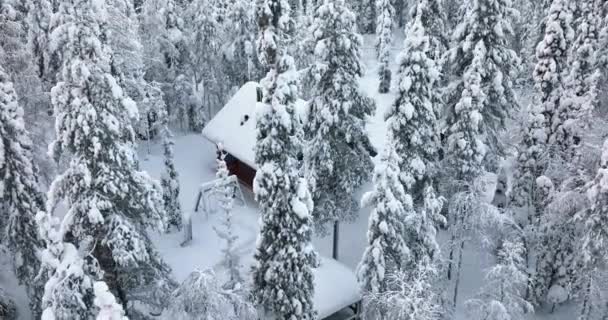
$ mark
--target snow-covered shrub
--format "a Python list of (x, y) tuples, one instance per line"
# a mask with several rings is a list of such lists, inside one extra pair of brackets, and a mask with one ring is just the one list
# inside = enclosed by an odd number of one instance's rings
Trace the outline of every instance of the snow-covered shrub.
[[(417, 320), (436, 320), (441, 318), (442, 311), (435, 293), (433, 285), (433, 280), (436, 276), (436, 270), (426, 267), (412, 271), (410, 269), (406, 272), (402, 271), (392, 274), (387, 274), (388, 282), (388, 290), (376, 293), (370, 292), (364, 296), (364, 311), (365, 319), (373, 320), (382, 319)], [(378, 318), (381, 314), (384, 318)]]
[(161, 318), (165, 320), (257, 320), (257, 315), (256, 310), (250, 302), (239, 292), (222, 288), (222, 284), (218, 280), (217, 276), (211, 271), (194, 270), (173, 293), (169, 305), (168, 309), (163, 312)]

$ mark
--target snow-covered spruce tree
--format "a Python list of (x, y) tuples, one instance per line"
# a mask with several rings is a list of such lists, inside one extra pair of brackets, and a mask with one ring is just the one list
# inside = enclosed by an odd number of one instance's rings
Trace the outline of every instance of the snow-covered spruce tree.
[(545, 128), (547, 128), (548, 140), (549, 145), (557, 143), (554, 128), (560, 124), (556, 117), (562, 95), (565, 91), (563, 78), (566, 68), (566, 61), (569, 49), (574, 36), (574, 32), (572, 28), (572, 13), (569, 6), (569, 2), (564, 0), (553, 0), (549, 11), (549, 15), (546, 19), (544, 36), (538, 45), (536, 51), (537, 62), (533, 75), (539, 98), (535, 103), (541, 105), (542, 112), (545, 119)]
[(181, 206), (179, 198), (180, 192), (179, 175), (175, 167), (173, 146), (174, 146), (173, 136), (169, 127), (169, 121), (165, 106), (162, 97), (162, 92), (155, 86), (154, 91), (160, 95), (160, 99), (156, 99), (159, 103), (158, 110), (158, 115), (160, 122), (160, 134), (162, 139), (164, 162), (164, 170), (161, 176), (161, 183), (163, 194), (163, 199), (164, 207), (167, 219), (167, 228), (175, 227), (178, 230), (182, 230), (183, 222)]
[(436, 65), (440, 66), (441, 62), (442, 56), (449, 46), (449, 38), (446, 34), (446, 23), (447, 19), (446, 15), (446, 11), (443, 5), (444, 0), (417, 0), (418, 2), (412, 6), (410, 13), (412, 23), (414, 23), (416, 16), (420, 15), (421, 24), (424, 28), (430, 46), (426, 54), (430, 59), (434, 60)]
[(442, 198), (437, 198), (433, 187), (439, 148), (438, 129), (438, 122), (435, 112), (438, 99), (435, 86), (438, 75), (438, 71), (434, 60), (428, 55), (432, 49), (429, 37), (426, 32), (425, 24), (434, 24), (429, 20), (423, 20), (426, 8), (424, 3), (419, 3), (416, 16), (408, 26), (404, 48), (399, 57), (400, 69), (399, 67), (398, 97), (386, 116), (388, 129), (394, 140), (396, 152), (401, 158), (398, 164), (400, 171), (399, 178), (407, 193), (411, 195), (416, 211), (405, 219), (405, 242), (411, 253), (407, 269), (413, 270), (420, 264), (433, 263), (439, 250), (435, 237), (435, 222), (443, 223), (443, 217), (439, 214), (443, 203)]
[(312, 202), (306, 181), (299, 177), (297, 150), (294, 139), (297, 130), (294, 112), (294, 106), (297, 96), (297, 79), (293, 58), (287, 55), (284, 46), (286, 34), (284, 28), (289, 22), (289, 6), (286, 0), (259, 0), (256, 9), (259, 30), (258, 51), (261, 62), (269, 71), (261, 83), (264, 97), (256, 112), (256, 135), (255, 158), (258, 168), (253, 186), (256, 200), (261, 208), (260, 231), (254, 256), (255, 261), (252, 272), (253, 278), (253, 300), (257, 305), (263, 318), (272, 317), (279, 319), (299, 319), (306, 320), (316, 318), (312, 300), (314, 289), (312, 268), (318, 261), (311, 242), (312, 234)]
[(400, 163), (401, 179), (408, 193), (411, 193), (415, 201), (421, 200), (425, 185), (431, 185), (440, 148), (438, 122), (436, 111), (439, 98), (435, 84), (438, 79), (439, 71), (435, 61), (429, 56), (431, 48), (430, 41), (425, 24), (431, 22), (423, 19), (425, 5), (421, 3), (417, 5), (418, 13), (408, 28), (403, 49), (398, 58), (399, 63), (398, 80), (397, 86), (398, 92), (397, 98), (386, 115), (388, 129), (395, 139), (395, 150), (402, 158)]
[(442, 311), (435, 293), (432, 282), (436, 275), (436, 270), (432, 268), (418, 268), (418, 269), (390, 274), (387, 275), (389, 287), (385, 292), (377, 293), (368, 293), (364, 295), (364, 311), (365, 319), (379, 319), (375, 316), (382, 311), (387, 319), (412, 320), (440, 320)]
[[(373, 34), (376, 30), (375, 19), (376, 21), (376, 0), (358, 0), (357, 7), (357, 13), (358, 29), (361, 33), (366, 34)], [(317, 0), (321, 5), (322, 0)], [(351, 8), (352, 10), (356, 8)]]
[(257, 61), (255, 46), (255, 32), (254, 1), (250, 0), (233, 0), (228, 14), (228, 23), (233, 29), (233, 40), (230, 46), (228, 57), (224, 57), (227, 61), (226, 66), (230, 70), (229, 75), (233, 84), (240, 86), (249, 81), (255, 80), (259, 79), (259, 67)]
[(393, 18), (395, 15), (395, 10), (392, 5), (391, 0), (376, 0), (376, 10), (377, 14), (376, 23), (376, 48), (379, 65), (378, 73), (380, 81), (379, 82), (379, 93), (386, 93), (390, 90), (391, 82), (390, 58), (391, 52), (393, 24)]
[(528, 313), (533, 312), (533, 307), (529, 302), (525, 300), (526, 289), (529, 283), (528, 275), (526, 271), (526, 265), (524, 260), (525, 250), (521, 243), (507, 241), (503, 243), (498, 255), (496, 264), (486, 272), (485, 278), (486, 282), (481, 291), (476, 297), (465, 302), (466, 309), (470, 319), (496, 320), (513, 319), (521, 319)]
[(93, 244), (90, 240), (78, 250), (72, 243), (64, 242), (64, 235), (60, 228), (60, 220), (43, 211), (37, 213), (36, 220), (40, 237), (45, 243), (45, 248), (41, 253), (41, 276), (48, 278), (44, 291), (41, 307), (43, 311), (42, 320), (61, 320), (76, 319), (91, 320), (95, 318), (93, 282), (102, 276), (95, 259), (88, 254)]
[(256, 314), (255, 307), (244, 297), (238, 292), (223, 288), (216, 275), (211, 271), (194, 270), (173, 293), (169, 304), (169, 308), (161, 315), (161, 320), (170, 320), (174, 319), (187, 320), (197, 320), (201, 319), (210, 320), (253, 320), (258, 319)]
[(28, 0), (26, 2), (28, 13), (27, 22), (28, 20), (28, 35), (27, 35), (29, 50), (33, 54), (36, 67), (40, 78), (48, 81), (52, 79), (48, 73), (49, 71), (50, 58), (49, 49), (49, 41), (48, 37), (51, 17), (53, 13), (53, 9), (51, 1), (47, 0)]
[(374, 175), (374, 189), (362, 196), (361, 205), (365, 207), (373, 207), (369, 220), (367, 236), (367, 245), (357, 271), (358, 279), (363, 291), (374, 294), (386, 292), (388, 288), (388, 282), (387, 275), (404, 271), (405, 264), (410, 258), (410, 251), (404, 240), (405, 230), (404, 221), (416, 215), (413, 208), (412, 197), (406, 193), (399, 177), (400, 173), (399, 164), (400, 159), (395, 150), (393, 139), (389, 136), (380, 164), (376, 167)]
[(596, 302), (601, 301), (596, 288), (602, 285), (598, 281), (603, 269), (608, 263), (608, 185), (607, 181), (608, 173), (608, 141), (605, 141), (603, 147), (600, 167), (595, 178), (586, 188), (586, 195), (590, 204), (589, 208), (583, 210), (576, 215), (575, 220), (581, 232), (581, 237), (577, 246), (579, 254), (580, 264), (582, 268), (577, 271), (583, 275), (583, 284), (582, 291), (580, 295), (580, 320), (591, 319), (601, 306), (598, 306)]
[[(109, 60), (111, 49), (101, 40), (102, 32), (100, 25), (104, 23), (105, 3), (91, 0), (73, 0), (61, 2), (59, 9), (61, 23), (51, 33), (52, 49), (62, 57), (62, 70), (60, 80), (52, 90), (52, 100), (56, 117), (56, 140), (50, 145), (50, 153), (57, 162), (62, 157), (69, 157), (69, 167), (53, 182), (48, 195), (47, 210), (52, 211), (63, 200), (69, 210), (62, 221), (61, 236), (82, 251), (90, 243), (95, 243), (90, 258), (95, 259), (104, 275), (104, 279), (125, 309), (128, 301), (139, 301), (138, 305), (151, 305), (158, 306), (166, 302), (153, 295), (172, 285), (169, 267), (161, 260), (147, 234), (147, 228), (163, 229), (167, 222), (163, 208), (160, 186), (145, 173), (137, 170), (137, 159), (133, 148), (135, 135), (130, 122), (137, 119), (137, 108), (132, 100), (126, 97), (111, 73)], [(126, 311), (130, 314), (137, 311), (132, 308)]]
[(94, 296), (94, 304), (98, 310), (96, 320), (128, 320), (128, 318), (124, 316), (124, 311), (121, 305), (117, 303), (115, 296), (110, 292), (108, 287), (106, 283), (102, 281), (98, 281), (93, 284)]
[(44, 207), (44, 198), (39, 188), (32, 161), (32, 144), (24, 126), (23, 109), (19, 106), (12, 82), (0, 65), (0, 226), (0, 243), (5, 243), (13, 256), (13, 266), (17, 277), (20, 283), (26, 286), (34, 314), (39, 316), (40, 301), (44, 278), (39, 281), (35, 279), (39, 271), (40, 262), (38, 256), (43, 244), (38, 235), (35, 220), (35, 214)]
[[(519, 60), (516, 53), (509, 48), (509, 38), (512, 33), (513, 16), (518, 12), (513, 9), (511, 0), (474, 0), (466, 3), (464, 7), (464, 18), (456, 28), (453, 40), (455, 45), (448, 51), (448, 75), (451, 82), (448, 87), (447, 98), (447, 115), (448, 123), (454, 123), (454, 118), (458, 118), (456, 107), (462, 96), (461, 93), (465, 90), (466, 74), (471, 68), (475, 59), (480, 59), (479, 64), (480, 85), (479, 90), (483, 91), (485, 97), (478, 111), (483, 115), (479, 125), (484, 128), (484, 138), (493, 155), (499, 155), (504, 152), (504, 148), (498, 140), (499, 133), (504, 129), (507, 118), (515, 112), (518, 107), (512, 87), (512, 78)], [(494, 168), (497, 163), (487, 163), (488, 167)]]
[(580, 16), (576, 32), (577, 36), (572, 45), (572, 50), (568, 59), (569, 72), (564, 79), (565, 93), (561, 100), (553, 121), (556, 125), (552, 129), (555, 135), (555, 141), (559, 144), (563, 159), (573, 169), (579, 162), (580, 153), (579, 146), (584, 136), (584, 130), (589, 129), (593, 110), (597, 102), (598, 84), (600, 73), (597, 67), (596, 58), (600, 17), (599, 16), (600, 10), (597, 6), (597, 0), (579, 1)]
[[(464, 74), (462, 93), (460, 99), (454, 107), (455, 113), (449, 124), (446, 152), (446, 162), (455, 180), (450, 187), (452, 197), (449, 212), (449, 225), (451, 236), (451, 244), (449, 256), (448, 275), (448, 280), (455, 280), (454, 293), (454, 306), (456, 306), (463, 249), (468, 236), (466, 231), (469, 220), (475, 212), (471, 209), (478, 200), (479, 192), (474, 184), (483, 171), (483, 161), (486, 151), (486, 147), (481, 136), (483, 132), (481, 111), (486, 103), (486, 96), (482, 89), (482, 75), (484, 68), (483, 62), (487, 54), (483, 41), (478, 41), (474, 49), (474, 58)], [(454, 257), (454, 253), (458, 254), (458, 261)], [(454, 263), (457, 263), (454, 276)]]
[(339, 220), (353, 220), (358, 213), (358, 207), (353, 198), (354, 191), (370, 178), (373, 166), (371, 157), (377, 155), (365, 129), (365, 120), (375, 112), (375, 102), (363, 94), (357, 81), (362, 74), (361, 52), (362, 38), (355, 31), (355, 16), (346, 6), (344, 0), (327, 0), (317, 9), (310, 33), (315, 44), (316, 61), (311, 70), (314, 80), (309, 116), (304, 128), (308, 146), (305, 155), (305, 170), (307, 178), (312, 187), (315, 206), (313, 215), (317, 232), (325, 233), (327, 223)]
[(218, 183), (215, 187), (219, 204), (224, 214), (224, 218), (222, 222), (222, 228), (213, 227), (218, 236), (226, 242), (226, 246), (222, 249), (223, 259), (222, 263), (226, 270), (229, 278), (227, 286), (231, 288), (235, 288), (244, 282), (240, 272), (240, 258), (236, 252), (236, 242), (238, 238), (233, 229), (233, 216), (232, 212), (235, 193), (235, 188), (228, 178), (230, 174), (227, 166), (225, 160), (226, 155), (221, 146), (217, 146), (220, 151), (220, 157), (217, 161), (218, 166), (216, 176)]

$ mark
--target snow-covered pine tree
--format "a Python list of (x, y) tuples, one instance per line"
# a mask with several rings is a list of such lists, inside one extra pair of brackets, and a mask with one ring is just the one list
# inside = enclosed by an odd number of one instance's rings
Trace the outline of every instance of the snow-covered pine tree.
[[(456, 28), (453, 40), (455, 44), (448, 52), (448, 74), (451, 82), (448, 87), (447, 98), (447, 116), (449, 124), (454, 123), (458, 117), (456, 108), (465, 90), (466, 74), (471, 68), (475, 59), (479, 59), (480, 89), (485, 97), (481, 103), (479, 110), (481, 116), (479, 126), (484, 128), (484, 137), (486, 145), (493, 151), (491, 155), (500, 155), (505, 151), (498, 138), (499, 133), (504, 130), (507, 118), (514, 113), (518, 107), (512, 87), (512, 78), (519, 60), (516, 53), (509, 48), (509, 38), (512, 33), (512, 27), (513, 17), (516, 13), (510, 0), (474, 0), (465, 3), (464, 8), (463, 20)], [(496, 163), (488, 162), (487, 166), (491, 168), (496, 167)]]
[(401, 172), (399, 166), (400, 159), (394, 147), (393, 139), (390, 134), (380, 164), (376, 167), (374, 175), (374, 186), (373, 190), (363, 195), (361, 202), (362, 207), (371, 207), (372, 211), (369, 220), (367, 236), (367, 246), (357, 270), (358, 279), (363, 291), (368, 293), (375, 294), (386, 292), (389, 288), (387, 275), (405, 271), (405, 265), (410, 259), (411, 254), (404, 238), (406, 233), (404, 222), (416, 215), (411, 196), (406, 193), (399, 177)]
[[(50, 145), (50, 152), (56, 161), (62, 157), (70, 157), (69, 167), (53, 182), (48, 195), (47, 210), (51, 213), (60, 202), (65, 201), (68, 209), (62, 223), (60, 239), (64, 237), (81, 251), (90, 243), (95, 243), (90, 258), (96, 260), (104, 275), (104, 279), (124, 307), (128, 301), (138, 301), (138, 305), (151, 305), (158, 306), (167, 301), (154, 300), (151, 296), (173, 285), (169, 268), (160, 258), (147, 234), (147, 228), (163, 229), (167, 221), (163, 210), (160, 186), (145, 173), (137, 170), (137, 157), (133, 148), (135, 136), (130, 122), (138, 117), (136, 104), (124, 94), (110, 70), (110, 58), (111, 50), (102, 40), (102, 30), (100, 26), (107, 16), (104, 2), (88, 0), (61, 1), (58, 14), (59, 23), (51, 34), (52, 49), (62, 57), (62, 70), (60, 80), (52, 90), (52, 100), (56, 117), (56, 140)], [(132, 308), (128, 312), (138, 312)]]
[[(375, 23), (376, 17), (376, 0), (357, 0), (357, 8), (351, 8), (351, 10), (357, 9), (358, 30), (364, 34), (374, 34), (376, 27)], [(321, 5), (322, 0), (317, 0)]]
[(355, 32), (355, 16), (346, 6), (344, 0), (327, 0), (317, 9), (310, 33), (315, 44), (316, 61), (311, 70), (314, 80), (309, 116), (304, 128), (308, 146), (305, 155), (305, 172), (312, 189), (315, 206), (313, 214), (317, 232), (325, 233), (327, 223), (339, 220), (353, 220), (358, 213), (358, 207), (353, 198), (354, 191), (370, 178), (373, 166), (371, 158), (376, 152), (365, 129), (365, 120), (375, 112), (375, 103), (360, 90), (358, 81), (363, 71), (361, 53), (362, 37)]
[(408, 26), (404, 48), (399, 57), (399, 68), (398, 97), (386, 115), (388, 129), (395, 142), (395, 151), (401, 158), (398, 164), (400, 171), (399, 178), (405, 189), (413, 199), (415, 212), (405, 220), (405, 240), (412, 253), (408, 263), (409, 269), (413, 270), (419, 264), (432, 263), (439, 251), (435, 236), (435, 222), (444, 222), (440, 213), (443, 201), (436, 196), (433, 187), (439, 148), (438, 121), (435, 112), (438, 99), (435, 86), (439, 73), (435, 62), (429, 55), (432, 48), (424, 25), (433, 24), (432, 20), (424, 20), (428, 2), (417, 3), (416, 16)]
[(12, 83), (8, 76), (0, 65), (0, 226), (0, 243), (6, 243), (13, 256), (13, 266), (17, 277), (20, 283), (26, 286), (32, 309), (35, 315), (39, 316), (40, 308), (40, 300), (44, 283), (35, 279), (38, 274), (40, 262), (38, 256), (43, 244), (38, 235), (35, 219), (36, 214), (44, 207), (44, 198), (39, 188), (32, 161), (32, 144), (24, 125), (23, 110), (19, 105)]
[[(76, 319), (91, 320), (95, 318), (93, 282), (102, 276), (95, 259), (88, 255), (92, 242), (88, 242), (79, 250), (74, 245), (63, 240), (64, 235), (60, 228), (60, 220), (42, 211), (37, 214), (36, 219), (40, 238), (45, 241), (45, 248), (41, 253), (41, 276), (48, 280), (45, 286), (41, 304), (42, 312), (41, 320), (61, 320)], [(82, 253), (88, 253), (85, 258)]]
[(255, 307), (244, 297), (238, 292), (228, 289), (222, 288), (222, 284), (218, 281), (218, 277), (211, 271), (194, 270), (172, 294), (171, 300), (169, 304), (169, 308), (165, 310), (161, 316), (161, 320), (170, 320), (174, 319), (187, 320), (197, 320), (201, 319), (210, 320), (253, 320), (258, 319), (256, 314)]
[(385, 93), (389, 92), (391, 84), (391, 78), (390, 61), (393, 30), (393, 18), (395, 14), (395, 10), (392, 5), (391, 0), (376, 0), (376, 10), (377, 14), (376, 23), (376, 48), (379, 65), (378, 73), (379, 77), (379, 93)]
[(223, 212), (224, 216), (222, 223), (222, 228), (213, 227), (218, 236), (226, 242), (226, 246), (222, 249), (223, 259), (222, 263), (226, 269), (229, 279), (227, 286), (231, 288), (235, 288), (243, 282), (240, 272), (240, 258), (236, 252), (236, 242), (238, 239), (238, 235), (234, 234), (232, 217), (233, 218), (232, 212), (235, 193), (235, 188), (233, 183), (228, 179), (230, 174), (225, 159), (226, 155), (221, 145), (217, 145), (220, 152), (220, 157), (217, 161), (218, 166), (216, 176), (218, 183), (215, 187), (219, 204)]
[(232, 43), (230, 47), (229, 56), (226, 66), (230, 70), (229, 76), (235, 85), (240, 86), (249, 81), (255, 80), (259, 79), (259, 64), (258, 66), (255, 45), (255, 32), (254, 1), (250, 0), (233, 0), (227, 17), (233, 31), (230, 33), (234, 35)]
[(572, 28), (572, 14), (569, 2), (564, 0), (553, 0), (546, 19), (544, 36), (541, 40), (536, 49), (537, 63), (533, 74), (540, 100), (535, 102), (541, 105), (542, 112), (545, 119), (545, 128), (547, 128), (548, 140), (549, 145), (559, 143), (556, 139), (554, 128), (561, 124), (556, 119), (556, 113), (560, 103), (561, 97), (565, 91), (563, 78), (566, 68), (566, 61), (569, 49), (574, 36), (574, 32)]
[(600, 19), (600, 13), (599, 2), (594, 0), (578, 1), (580, 13), (580, 18), (578, 19), (577, 36), (572, 45), (571, 52), (568, 59), (569, 72), (564, 78), (565, 93), (556, 112), (554, 122), (556, 126), (552, 128), (555, 135), (555, 140), (560, 146), (559, 150), (562, 154), (564, 162), (569, 164), (570, 169), (577, 170), (576, 166), (580, 164), (580, 150), (579, 146), (585, 134), (584, 131), (589, 129), (593, 110), (597, 102), (597, 95), (600, 73), (597, 67), (596, 56)]
[(430, 38), (427, 33), (426, 24), (433, 22), (424, 19), (425, 5), (421, 2), (417, 7), (417, 13), (412, 23), (408, 27), (403, 49), (399, 56), (398, 89), (397, 99), (388, 111), (386, 115), (388, 129), (395, 138), (395, 149), (402, 159), (400, 163), (401, 179), (408, 193), (412, 194), (415, 201), (421, 200), (421, 196), (425, 185), (431, 185), (440, 148), (438, 122), (436, 111), (439, 99), (435, 84), (439, 76), (439, 71), (435, 62), (429, 54), (431, 54)]
[[(452, 171), (454, 181), (448, 190), (453, 193), (449, 210), (449, 225), (451, 236), (451, 244), (449, 256), (448, 279), (455, 280), (453, 305), (456, 306), (462, 261), (462, 254), (467, 235), (468, 223), (474, 213), (472, 208), (478, 200), (479, 194), (474, 184), (483, 171), (483, 160), (487, 149), (482, 139), (483, 128), (481, 111), (486, 103), (486, 96), (482, 89), (482, 75), (484, 71), (483, 63), (487, 53), (483, 41), (478, 41), (473, 50), (474, 58), (464, 74), (462, 93), (460, 99), (453, 108), (455, 112), (454, 116), (449, 123), (446, 151), (447, 168)], [(456, 260), (453, 254), (457, 252), (459, 258)]]
[(427, 55), (430, 59), (434, 60), (436, 65), (441, 66), (441, 62), (442, 56), (449, 46), (449, 38), (446, 34), (446, 23), (447, 19), (445, 9), (443, 5), (445, 1), (443, 0), (417, 0), (418, 2), (412, 6), (410, 13), (411, 19), (411, 23), (414, 23), (417, 15), (421, 15), (421, 23), (424, 28), (426, 36), (428, 37), (429, 47)]
[(608, 184), (606, 183), (608, 175), (608, 141), (605, 141), (603, 147), (601, 157), (601, 163), (595, 178), (586, 188), (586, 195), (590, 204), (589, 208), (583, 210), (576, 215), (575, 220), (581, 231), (581, 237), (577, 245), (579, 256), (581, 269), (578, 270), (583, 276), (584, 283), (580, 297), (580, 320), (593, 319), (593, 316), (597, 316), (602, 307), (598, 305), (602, 297), (597, 294), (602, 292), (596, 289), (602, 285), (599, 281), (602, 274), (602, 270), (608, 263)]
[(487, 271), (485, 277), (486, 282), (477, 297), (467, 300), (465, 304), (470, 319), (490, 320), (521, 319), (534, 310), (532, 305), (525, 299), (526, 289), (529, 283), (524, 256), (525, 252), (524, 246), (518, 242), (505, 241), (498, 253), (497, 262), (494, 266)]
[(163, 99), (162, 92), (156, 83), (149, 84), (149, 99), (155, 101), (153, 110), (156, 110), (160, 124), (160, 134), (162, 139), (164, 162), (164, 170), (161, 176), (161, 183), (163, 194), (163, 198), (164, 208), (167, 219), (167, 230), (172, 227), (181, 230), (183, 225), (183, 219), (181, 206), (179, 197), (180, 191), (179, 175), (175, 167), (173, 145), (174, 147), (173, 135), (169, 127), (169, 117)]
[(259, 30), (258, 51), (261, 62), (269, 70), (267, 76), (261, 82), (264, 97), (256, 112), (256, 133), (255, 160), (258, 168), (254, 182), (254, 193), (261, 210), (260, 231), (254, 256), (255, 261), (252, 272), (253, 278), (253, 300), (258, 305), (263, 318), (292, 319), (307, 320), (316, 318), (312, 299), (314, 290), (312, 268), (318, 261), (311, 242), (312, 236), (312, 209), (313, 205), (306, 180), (299, 177), (297, 154), (298, 149), (294, 142), (297, 126), (294, 113), (294, 105), (297, 98), (297, 78), (293, 58), (286, 54), (285, 42), (285, 29), (289, 24), (289, 3), (285, 0), (258, 0), (256, 10)]
[(49, 71), (50, 58), (49, 49), (49, 41), (48, 37), (51, 17), (53, 13), (52, 3), (48, 0), (27, 0), (26, 2), (28, 13), (28, 44), (30, 52), (33, 54), (39, 77), (48, 81), (52, 79), (48, 73)]

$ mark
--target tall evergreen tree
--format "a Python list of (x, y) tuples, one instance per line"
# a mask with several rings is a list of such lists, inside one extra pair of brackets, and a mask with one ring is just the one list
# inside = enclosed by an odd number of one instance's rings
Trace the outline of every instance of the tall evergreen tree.
[[(373, 34), (376, 30), (375, 17), (376, 19), (376, 0), (357, 0), (357, 8), (352, 8), (351, 10), (357, 10), (358, 25), (360, 32), (364, 34)], [(316, 0), (321, 1), (323, 0)]]
[(368, 206), (373, 208), (370, 216), (367, 237), (368, 242), (357, 272), (360, 284), (364, 292), (371, 294), (385, 293), (389, 288), (387, 275), (404, 271), (405, 264), (410, 258), (411, 253), (404, 240), (405, 230), (404, 224), (407, 219), (415, 215), (412, 198), (407, 194), (399, 178), (400, 173), (399, 164), (400, 159), (394, 147), (393, 137), (389, 136), (381, 162), (376, 168), (374, 176), (374, 190), (363, 195), (362, 206)]
[(399, 57), (400, 66), (398, 87), (399, 93), (395, 102), (387, 114), (388, 130), (395, 139), (395, 150), (401, 157), (399, 178), (405, 189), (412, 196), (416, 212), (405, 219), (405, 242), (411, 253), (407, 269), (414, 270), (421, 265), (427, 265), (434, 262), (440, 249), (435, 238), (435, 223), (444, 221), (440, 213), (443, 202), (434, 191), (435, 178), (439, 147), (438, 122), (436, 114), (438, 98), (436, 85), (439, 75), (438, 67), (432, 57), (434, 52), (430, 37), (427, 33), (426, 25), (434, 25), (433, 21), (424, 19), (428, 9), (428, 1), (422, 1), (416, 5), (414, 20), (408, 25), (404, 47)]
[[(458, 112), (455, 107), (461, 99), (465, 84), (466, 74), (475, 59), (481, 59), (479, 72), (480, 80), (480, 89), (485, 96), (479, 111), (483, 116), (479, 125), (483, 127), (486, 143), (494, 155), (502, 155), (504, 147), (499, 143), (498, 136), (505, 127), (506, 120), (518, 107), (512, 87), (512, 78), (518, 62), (517, 54), (509, 48), (509, 37), (512, 33), (512, 19), (516, 12), (513, 8), (510, 0), (474, 0), (466, 3), (464, 7), (463, 20), (456, 28), (453, 40), (455, 45), (449, 52), (449, 67), (448, 72), (452, 82), (449, 86), (447, 98), (447, 115), (449, 123), (454, 123)], [(495, 167), (497, 163), (489, 163), (490, 168)]]
[(421, 23), (428, 37), (429, 45), (427, 56), (435, 61), (435, 62), (439, 67), (444, 52), (448, 49), (450, 38), (447, 36), (446, 27), (447, 20), (446, 9), (444, 8), (445, 0), (418, 0), (416, 4), (412, 6), (410, 14), (411, 18), (411, 23), (414, 23), (417, 15), (421, 15)]
[(14, 258), (13, 264), (16, 275), (20, 283), (26, 286), (32, 309), (35, 316), (39, 316), (40, 301), (43, 284), (36, 279), (40, 263), (38, 255), (43, 244), (38, 235), (35, 220), (36, 213), (43, 208), (44, 202), (43, 196), (39, 189), (32, 161), (31, 141), (24, 126), (23, 109), (19, 106), (12, 82), (0, 65), (0, 224), (2, 228), (0, 232), (0, 242), (6, 242)]
[(582, 236), (577, 245), (582, 268), (578, 270), (583, 276), (584, 282), (580, 299), (580, 320), (592, 319), (601, 311), (603, 306), (598, 305), (602, 297), (598, 293), (598, 288), (602, 287), (601, 281), (602, 270), (608, 263), (608, 186), (607, 182), (608, 170), (608, 142), (604, 142), (602, 151), (600, 167), (594, 180), (590, 183), (586, 189), (586, 195), (589, 201), (590, 206), (576, 215), (575, 220), (580, 227)]
[(390, 90), (391, 80), (390, 59), (392, 40), (393, 22), (393, 18), (395, 15), (395, 10), (392, 5), (390, 0), (376, 0), (376, 10), (377, 14), (376, 23), (376, 36), (377, 34), (376, 45), (377, 56), (379, 63), (378, 73), (380, 78), (379, 89), (379, 93), (386, 93)]
[(52, 3), (48, 0), (28, 0), (26, 3), (28, 11), (28, 43), (30, 50), (34, 56), (35, 63), (38, 71), (38, 76), (43, 79), (50, 80), (53, 78), (48, 74), (49, 70), (50, 59), (49, 48), (49, 38), (48, 40), (51, 19), (53, 12)]
[(372, 166), (371, 156), (375, 156), (376, 152), (365, 129), (365, 120), (375, 112), (375, 102), (363, 94), (357, 81), (362, 74), (361, 51), (362, 39), (355, 31), (355, 16), (345, 5), (344, 0), (327, 0), (317, 9), (311, 32), (315, 45), (316, 62), (311, 68), (314, 80), (309, 116), (305, 129), (305, 134), (308, 141), (308, 148), (305, 153), (305, 168), (308, 180), (311, 184), (315, 206), (313, 213), (317, 231), (323, 233), (328, 222), (354, 219), (358, 213), (358, 207), (352, 197), (357, 188), (369, 179)]
[(270, 71), (262, 81), (263, 99), (257, 110), (255, 158), (258, 169), (254, 182), (254, 194), (262, 212), (260, 231), (254, 256), (255, 262), (253, 268), (253, 299), (263, 312), (262, 318), (273, 317), (280, 319), (316, 319), (312, 298), (314, 290), (312, 269), (316, 262), (316, 256), (311, 243), (312, 233), (312, 203), (306, 181), (299, 177), (296, 145), (294, 141), (298, 125), (294, 115), (294, 105), (297, 98), (297, 79), (293, 58), (286, 54), (285, 44), (287, 35), (285, 31), (289, 23), (289, 3), (285, 0), (260, 0), (257, 4), (258, 25), (260, 34), (258, 41), (258, 50), (261, 61)]
[(556, 142), (559, 141), (560, 149), (565, 162), (572, 166), (577, 163), (576, 158), (580, 157), (579, 145), (584, 135), (584, 130), (589, 129), (590, 118), (597, 101), (598, 84), (600, 75), (596, 61), (596, 54), (598, 42), (601, 9), (597, 0), (579, 1), (580, 18), (578, 19), (577, 36), (573, 42), (571, 52), (568, 59), (569, 72), (564, 78), (564, 87), (566, 91), (557, 110), (554, 129)]
[(101, 25), (106, 17), (105, 3), (91, 0), (73, 0), (61, 2), (59, 10), (60, 22), (51, 34), (54, 51), (62, 57), (62, 70), (60, 80), (52, 91), (52, 100), (56, 117), (56, 139), (49, 148), (56, 162), (63, 156), (69, 156), (69, 166), (53, 183), (49, 191), (48, 209), (53, 210), (61, 200), (66, 202), (68, 210), (63, 220), (60, 236), (81, 250), (93, 241), (95, 245), (91, 256), (99, 266), (109, 287), (126, 309), (127, 301), (138, 301), (145, 304), (158, 306), (165, 301), (155, 301), (150, 295), (173, 284), (169, 276), (170, 270), (159, 257), (147, 234), (147, 228), (163, 229), (167, 222), (162, 206), (160, 187), (146, 173), (137, 171), (137, 159), (133, 148), (135, 136), (130, 121), (137, 119), (137, 108), (134, 102), (126, 97), (112, 74), (110, 66), (111, 48), (103, 41)]

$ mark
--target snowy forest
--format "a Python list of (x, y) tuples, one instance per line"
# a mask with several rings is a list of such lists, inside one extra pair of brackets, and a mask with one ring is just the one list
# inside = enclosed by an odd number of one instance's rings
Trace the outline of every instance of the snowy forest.
[(0, 320), (503, 320), (608, 320), (608, 89), (608, 31), (608, 0), (0, 0)]

